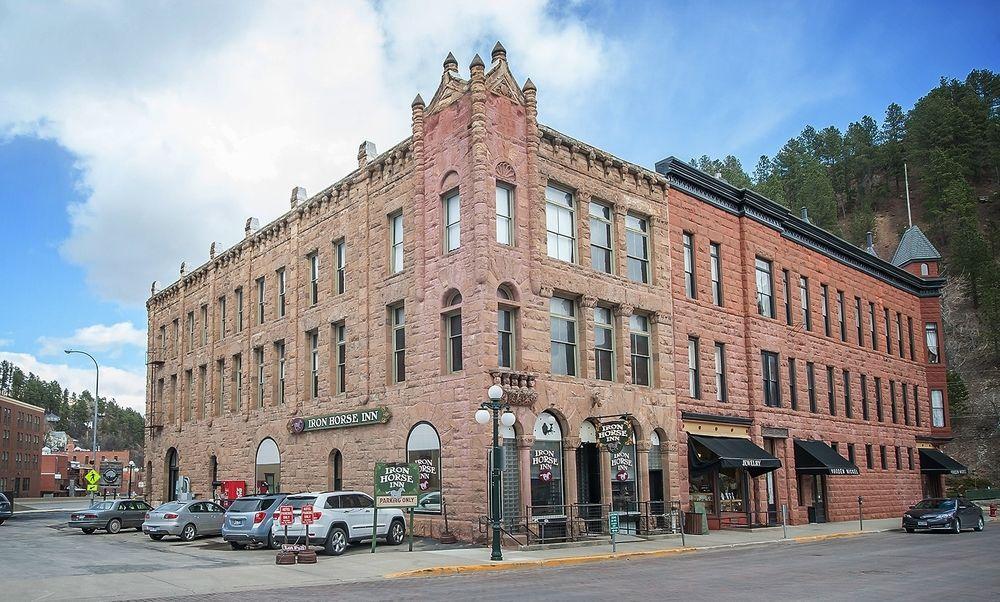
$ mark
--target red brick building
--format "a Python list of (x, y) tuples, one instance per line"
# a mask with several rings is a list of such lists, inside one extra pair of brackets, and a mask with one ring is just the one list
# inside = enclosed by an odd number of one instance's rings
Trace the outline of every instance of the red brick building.
[(10, 493), (15, 497), (38, 497), (41, 483), (41, 469), (40, 460), (45, 431), (44, 409), (4, 396), (0, 395), (0, 492)]
[[(895, 516), (921, 494), (920, 448), (948, 438), (943, 356), (930, 360), (924, 334), (932, 326), (941, 347), (936, 259), (918, 254), (898, 267), (827, 233), (754, 192), (739, 190), (671, 158), (647, 170), (538, 123), (535, 85), (517, 83), (498, 44), (488, 68), (477, 56), (464, 79), (453, 56), (446, 58), (440, 84), (431, 101), (413, 100), (411, 136), (380, 155), (371, 143), (361, 144), (358, 169), (312, 197), (296, 187), (288, 211), (262, 228), (249, 218), (244, 240), (190, 271), (148, 299), (147, 488), (152, 499), (170, 499), (184, 476), (198, 495), (209, 496), (217, 480), (236, 479), (267, 490), (370, 489), (374, 461), (406, 459), (422, 465), (419, 532), (441, 534), (445, 501), (451, 530), (467, 540), (478, 536), (479, 517), (486, 515), (489, 431), (472, 420), (490, 384), (502, 384), (517, 421), (503, 432), (503, 510), (508, 530), (535, 533), (616, 511), (639, 514), (671, 500), (709, 515), (711, 524), (774, 522), (784, 504), (792, 521), (854, 519), (860, 494), (870, 517)], [(602, 428), (622, 421), (627, 440), (613, 452), (599, 438)], [(926, 478), (925, 488), (941, 487), (938, 476)]]

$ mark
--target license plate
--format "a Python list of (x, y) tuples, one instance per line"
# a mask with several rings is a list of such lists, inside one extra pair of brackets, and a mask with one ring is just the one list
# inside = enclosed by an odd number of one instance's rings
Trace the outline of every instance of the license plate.
[(918, 526), (927, 526), (927, 521), (918, 521)]
[(282, 551), (306, 551), (308, 547), (304, 544), (282, 544)]
[(242, 526), (243, 524), (243, 520), (241, 519), (232, 519), (230, 523), (234, 526)]

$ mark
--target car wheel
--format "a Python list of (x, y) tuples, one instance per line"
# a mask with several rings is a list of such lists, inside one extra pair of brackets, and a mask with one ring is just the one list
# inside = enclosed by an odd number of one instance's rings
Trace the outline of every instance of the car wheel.
[(960, 533), (962, 528), (960, 519), (956, 517), (954, 520), (952, 527), (952, 533), (956, 534)]
[(347, 535), (343, 528), (339, 527), (333, 527), (328, 535), (326, 539), (324, 548), (327, 555), (338, 556), (344, 553), (348, 546), (348, 540)]
[(242, 550), (246, 548), (247, 547), (243, 544), (235, 542), (230, 542), (231, 548), (234, 550)]
[(985, 524), (984, 520), (982, 516), (981, 515), (978, 519), (976, 527), (974, 529), (975, 531), (980, 532), (984, 530)]
[(94, 533), (96, 529), (94, 528), (82, 528), (83, 533), (88, 534), (88, 535)]
[(116, 518), (109, 521), (106, 527), (107, 532), (111, 534), (116, 534), (121, 531), (122, 525), (122, 521)]
[(267, 549), (273, 550), (278, 549), (278, 545), (274, 539), (273, 533), (269, 531), (268, 534), (266, 544)]
[(405, 535), (405, 528), (402, 521), (396, 520), (391, 523), (386, 539), (387, 543), (390, 545), (399, 545), (404, 541)]
[(913, 528), (905, 528), (906, 533), (911, 533), (911, 534), (915, 532), (915, 529)]
[(189, 542), (194, 540), (197, 536), (197, 531), (195, 525), (188, 523), (183, 529), (180, 536), (183, 541)]
[(163, 539), (164, 535), (162, 534), (149, 534), (149, 538), (154, 541), (159, 541)]

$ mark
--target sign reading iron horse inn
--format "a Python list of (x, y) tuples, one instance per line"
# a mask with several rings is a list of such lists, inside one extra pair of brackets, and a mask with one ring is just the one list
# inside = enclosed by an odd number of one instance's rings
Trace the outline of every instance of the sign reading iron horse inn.
[(415, 463), (390, 463), (376, 462), (374, 488), (376, 503), (377, 507), (392, 507), (403, 508), (412, 507), (417, 505), (420, 477), (420, 467)]
[(613, 454), (618, 453), (626, 445), (631, 443), (632, 432), (627, 422), (623, 420), (618, 420), (614, 421), (601, 422), (598, 438), (601, 443)]
[(391, 411), (385, 407), (378, 407), (373, 409), (360, 410), (309, 417), (297, 417), (290, 420), (288, 424), (289, 433), (296, 434), (311, 431), (362, 426), (387, 423), (391, 417)]

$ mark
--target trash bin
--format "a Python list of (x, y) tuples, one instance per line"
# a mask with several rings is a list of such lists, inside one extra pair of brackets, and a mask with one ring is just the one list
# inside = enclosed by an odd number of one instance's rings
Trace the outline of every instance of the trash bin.
[(706, 514), (699, 512), (688, 511), (690, 512), (685, 512), (684, 521), (684, 530), (685, 534), (698, 535), (704, 535), (708, 534), (708, 523)]

